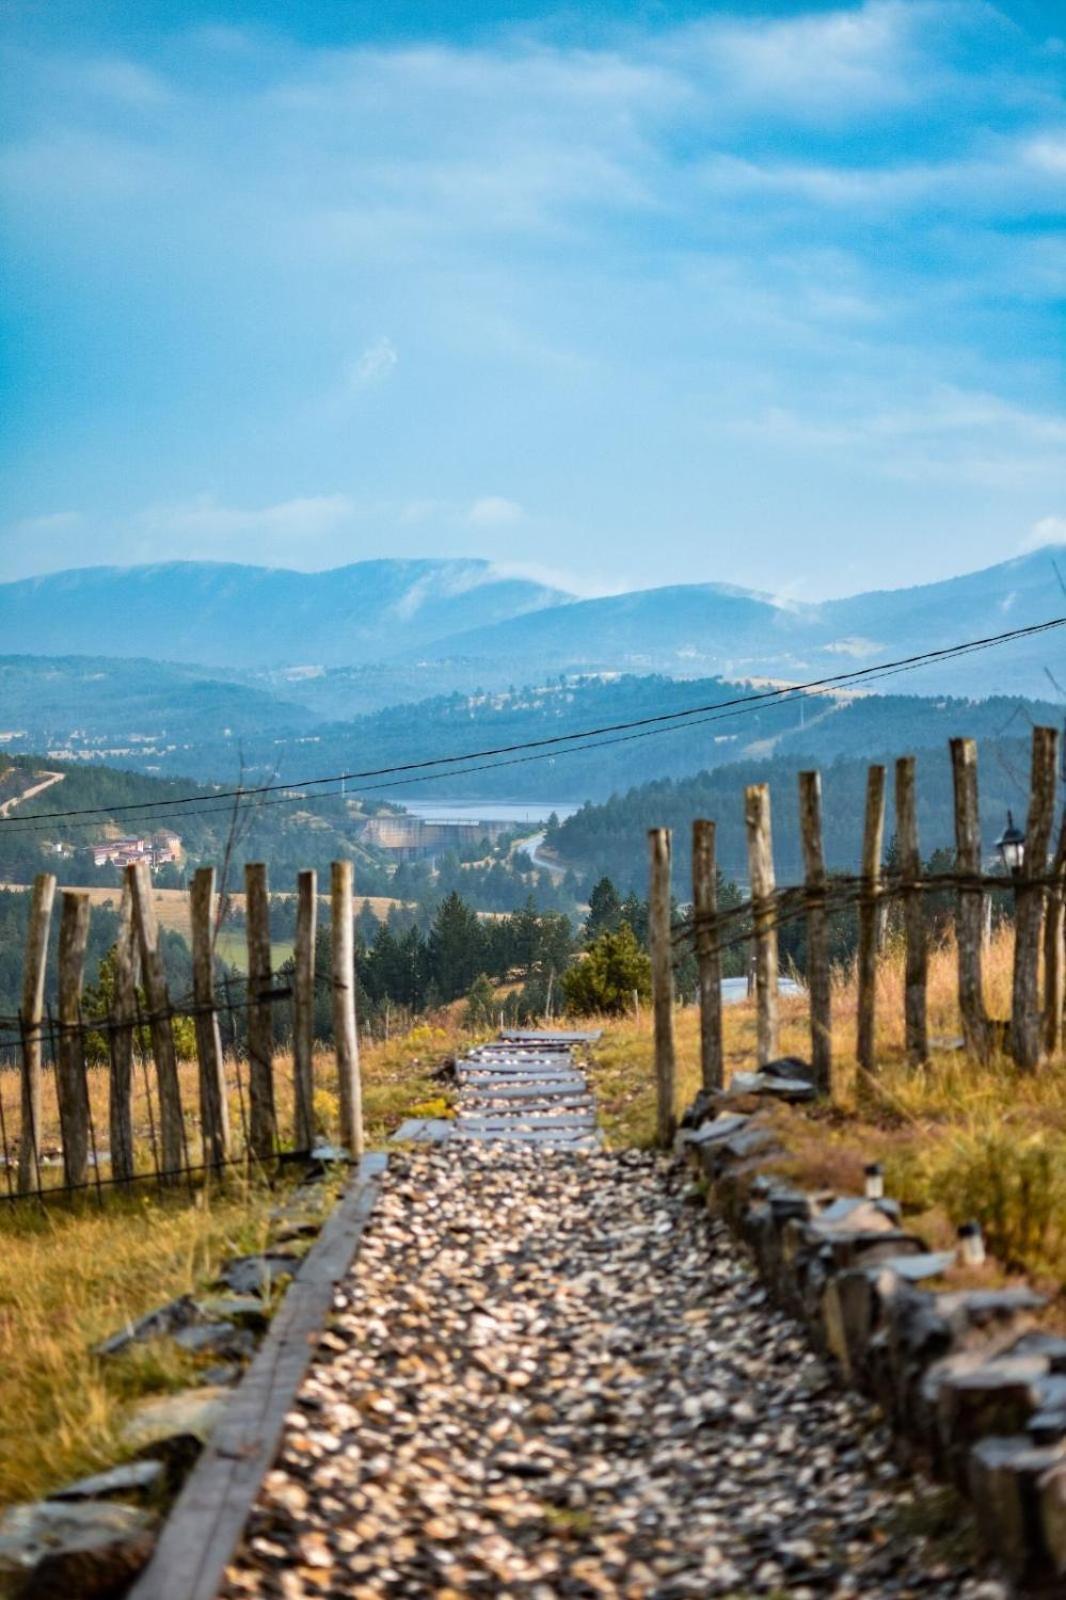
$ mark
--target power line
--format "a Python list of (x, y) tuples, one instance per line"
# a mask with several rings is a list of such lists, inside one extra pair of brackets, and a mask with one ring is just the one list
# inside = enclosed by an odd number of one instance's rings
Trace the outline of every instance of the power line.
[[(768, 703), (784, 703), (814, 691), (880, 679), (916, 669), (938, 660), (955, 659), (1026, 637), (1038, 636), (1066, 624), (1066, 616), (1029, 626), (794, 685), (737, 696), (730, 699), (568, 733), (462, 753), (296, 781), (147, 801), (62, 810), (1, 818), (0, 825), (18, 831), (42, 831), (42, 824), (55, 821), (68, 826), (96, 826), (94, 822), (70, 823), (71, 818), (97, 818), (182, 808), (185, 815), (208, 815), (228, 808), (221, 803), (232, 800), (253, 802), (257, 806), (314, 801), (300, 790), (367, 778), (394, 778), (386, 783), (360, 784), (362, 792), (393, 788), (441, 777), (454, 777), (607, 746), (743, 714)], [(485, 765), (461, 766), (484, 758), (507, 757), (526, 750), (538, 753), (513, 760), (488, 760)], [(272, 801), (256, 798), (283, 791), (280, 799)], [(430, 767), (444, 767), (445, 771), (427, 772)], [(415, 772), (417, 777), (392, 777)], [(599, 737), (618, 733), (620, 738)]]
[[(701, 717), (688, 713), (690, 720), (652, 727), (614, 737), (605, 738), (559, 750), (540, 750), (533, 754), (410, 776), (360, 786), (360, 792), (389, 791), (405, 786), (501, 769), (585, 751), (592, 751), (651, 737), (660, 736), (748, 714), (753, 708), (750, 698), (738, 702), (722, 702), (732, 708)], [(311, 796), (287, 792), (276, 798), (250, 798), (248, 809), (256, 811), (277, 805), (301, 804), (308, 806), (339, 797), (335, 794)], [(16, 832), (50, 832), (96, 827), (100, 822), (93, 820), (48, 822), (21, 818)], [(888, 664), (867, 670), (869, 683), (920, 669), (924, 661), (908, 661), (897, 666)], [(199, 816), (232, 815), (232, 808), (222, 795), (206, 797), (213, 803), (184, 810), (183, 817)], [(778, 697), (775, 704), (785, 704), (806, 694), (805, 686), (787, 686), (774, 692)], [(976, 642), (955, 648), (959, 655), (990, 647)], [(142, 812), (151, 812), (158, 802), (144, 800), (135, 807)], [(235, 791), (236, 796), (253, 797), (264, 790)], [(79, 817), (80, 812), (72, 812), (64, 815)]]

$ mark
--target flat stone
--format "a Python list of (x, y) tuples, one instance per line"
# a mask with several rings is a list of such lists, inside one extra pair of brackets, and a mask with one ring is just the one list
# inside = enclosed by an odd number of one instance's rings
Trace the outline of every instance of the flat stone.
[(730, 1079), (729, 1090), (730, 1095), (751, 1095), (775, 1097), (790, 1103), (812, 1100), (818, 1096), (815, 1086), (807, 1078), (788, 1078), (761, 1072), (738, 1072)]
[(164, 1468), (160, 1462), (146, 1459), (127, 1462), (103, 1472), (78, 1480), (49, 1494), (46, 1500), (65, 1502), (134, 1498), (149, 1498), (161, 1489), (164, 1481)]
[(900, 1278), (913, 1283), (942, 1275), (956, 1264), (957, 1257), (954, 1251), (922, 1252), (911, 1255), (889, 1256), (881, 1260), (880, 1266), (894, 1273)]
[(238, 1295), (257, 1295), (268, 1297), (274, 1287), (281, 1279), (294, 1277), (299, 1265), (299, 1257), (290, 1253), (271, 1252), (236, 1258), (226, 1263), (219, 1274), (216, 1282)]
[(0, 1517), (0, 1580), (6, 1579), (5, 1590), (18, 1593), (20, 1600), (88, 1600), (121, 1594), (146, 1563), (153, 1550), (157, 1517), (140, 1507), (97, 1501), (83, 1503), (48, 1501), (13, 1506)]
[(220, 1387), (200, 1387), (142, 1401), (137, 1405), (121, 1430), (123, 1445), (139, 1454), (164, 1462), (172, 1481), (180, 1478), (196, 1458), (221, 1416), (228, 1391)]
[(263, 1329), (270, 1323), (269, 1310), (262, 1299), (255, 1295), (241, 1295), (233, 1293), (219, 1293), (198, 1298), (196, 1303), (204, 1318), (215, 1322), (228, 1320), (258, 1331)]
[(112, 1357), (121, 1354), (135, 1344), (145, 1343), (157, 1338), (172, 1335), (177, 1331), (202, 1319), (199, 1309), (192, 1295), (185, 1295), (152, 1310), (109, 1337), (93, 1348), (92, 1354), (99, 1357)]
[(249, 1329), (235, 1326), (233, 1322), (223, 1320), (216, 1322), (206, 1322), (181, 1330), (173, 1336), (173, 1342), (186, 1351), (196, 1354), (211, 1354), (219, 1357), (244, 1358), (254, 1353), (257, 1343), (255, 1336)]
[(454, 1124), (451, 1119), (425, 1118), (408, 1118), (403, 1121), (391, 1136), (392, 1140), (398, 1142), (422, 1142), (441, 1143), (452, 1137)]
[(726, 1113), (709, 1122), (705, 1122), (693, 1130), (683, 1130), (679, 1138), (682, 1143), (697, 1146), (713, 1143), (726, 1138), (742, 1129), (750, 1119), (747, 1115), (736, 1113)]

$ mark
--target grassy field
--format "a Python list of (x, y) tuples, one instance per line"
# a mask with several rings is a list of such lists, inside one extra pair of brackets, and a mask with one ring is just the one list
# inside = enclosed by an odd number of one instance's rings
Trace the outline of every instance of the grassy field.
[[(188, 890), (176, 888), (154, 888), (153, 898), (160, 926), (178, 932), (189, 941), (191, 935), (189, 897)], [(352, 900), (357, 914), (367, 903), (378, 920), (385, 920), (391, 909), (404, 907), (408, 902), (383, 896), (357, 896)], [(93, 905), (109, 905), (117, 912), (121, 899), (121, 890), (115, 887), (99, 886), (84, 887), (61, 882), (60, 888), (78, 888), (88, 894)], [(229, 958), (243, 970), (246, 959), (243, 930), (223, 928), (220, 936), (229, 942)], [(284, 950), (291, 954), (292, 941), (274, 941), (275, 966), (285, 959)], [(227, 897), (232, 910), (243, 915), (245, 906), (244, 893), (232, 893)], [(0, 883), (0, 889), (22, 892), (28, 892), (25, 884)], [(292, 898), (286, 891), (271, 897), (285, 899)]]
[[(788, 1156), (781, 1169), (809, 1186), (861, 1193), (863, 1164), (877, 1159), (885, 1165), (887, 1191), (901, 1201), (909, 1223), (935, 1246), (952, 1244), (958, 1222), (978, 1217), (1002, 1275), (1024, 1271), (1060, 1297), (1066, 1273), (1066, 1061), (1060, 1056), (1033, 1074), (1020, 1074), (1007, 1057), (982, 1065), (955, 1049), (935, 1049), (927, 1066), (914, 1070), (903, 1061), (902, 948), (890, 946), (878, 982), (878, 1073), (860, 1085), (854, 1067), (856, 993), (853, 974), (839, 974), (834, 993), (835, 1105), (808, 1112), (775, 1112)], [(652, 1143), (655, 1117), (650, 1016), (639, 1021), (603, 1019), (604, 1036), (593, 1052), (592, 1074), (608, 1136), (615, 1145)], [(931, 1036), (949, 1041), (960, 1031), (955, 996), (955, 948), (949, 942), (932, 953), (929, 992)], [(725, 1009), (724, 1038), (727, 1073), (753, 1066), (755, 1051), (755, 1007), (749, 1002)], [(986, 959), (986, 1000), (992, 1017), (1009, 1014), (1012, 937), (1005, 929), (995, 937)], [(677, 1011), (679, 1106), (689, 1104), (699, 1085), (697, 1011), (689, 1006)], [(781, 1051), (807, 1058), (809, 1043), (806, 999), (781, 999)]]
[[(278, 1195), (263, 1179), (237, 1173), (215, 1190), (161, 1194), (153, 1185), (127, 1196), (114, 1192), (40, 1204), (0, 1204), (0, 1475), (0, 1504), (28, 1499), (75, 1476), (110, 1465), (122, 1456), (118, 1434), (130, 1402), (141, 1395), (185, 1386), (196, 1363), (164, 1340), (116, 1363), (101, 1364), (89, 1355), (91, 1345), (160, 1302), (204, 1285), (224, 1257), (261, 1249)], [(388, 1044), (371, 1044), (362, 1050), (364, 1112), (368, 1144), (381, 1146), (403, 1117), (417, 1110), (446, 1112), (449, 1093), (432, 1074), (462, 1043), (456, 1008)], [(333, 1057), (324, 1052), (316, 1060), (315, 1116), (322, 1134), (336, 1136), (339, 1106)], [(278, 1115), (283, 1132), (292, 1126), (291, 1058), (278, 1057)], [(95, 1127), (107, 1128), (107, 1072), (90, 1073)], [(133, 1118), (144, 1152), (149, 1128), (144, 1075), (138, 1071)], [(58, 1142), (58, 1122), (51, 1074), (46, 1072), (44, 1143)], [(195, 1105), (196, 1067), (184, 1062), (180, 1068), (184, 1103)], [(18, 1075), (3, 1071), (0, 1086), (8, 1115), (14, 1112)], [(236, 1065), (228, 1064), (233, 1129), (241, 1127)], [(191, 1158), (199, 1155), (196, 1124), (187, 1118)]]

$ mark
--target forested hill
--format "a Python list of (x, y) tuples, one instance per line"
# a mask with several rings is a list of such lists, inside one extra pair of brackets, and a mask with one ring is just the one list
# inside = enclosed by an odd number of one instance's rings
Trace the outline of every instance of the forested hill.
[[(771, 785), (774, 856), (779, 884), (801, 882), (803, 869), (798, 828), (797, 773), (804, 763), (785, 757), (731, 764), (681, 780), (663, 779), (634, 787), (602, 804), (588, 804), (551, 833), (548, 841), (563, 863), (577, 867), (587, 882), (606, 874), (623, 890), (647, 891), (646, 830), (657, 825), (674, 830), (674, 890), (682, 900), (689, 893), (691, 824), (697, 816), (716, 820), (719, 864), (726, 876), (746, 880), (747, 864), (743, 808), (744, 787), (750, 783), (767, 782)], [(903, 739), (889, 746), (872, 745), (862, 759), (839, 758), (822, 766), (824, 828), (827, 859), (830, 869), (858, 871), (868, 764), (876, 760), (888, 765), (885, 842), (893, 835), (894, 757), (914, 750), (914, 742)], [(979, 743), (979, 777), (983, 841), (989, 851), (1003, 827), (1008, 806), (1025, 818), (1030, 751), (1027, 739), (998, 739)], [(918, 806), (922, 855), (953, 844), (952, 782), (947, 742), (918, 755)], [(953, 732), (971, 731), (961, 724)]]
[[(341, 721), (309, 723), (307, 709), (279, 703), (272, 722), (269, 695), (182, 677), (177, 668), (145, 676), (145, 689), (125, 708), (121, 688), (125, 664), (94, 661), (85, 681), (77, 680), (73, 660), (35, 668), (42, 680), (34, 689), (30, 667), (23, 662), (20, 696), (6, 708), (27, 731), (21, 747), (137, 768), (155, 776), (180, 775), (234, 785), (243, 759), (247, 782), (288, 781), (465, 754), (703, 707), (718, 708), (650, 734), (640, 727), (592, 750), (565, 743), (537, 759), (461, 772), (391, 791), (395, 801), (436, 796), (571, 801), (607, 798), (612, 792), (655, 777), (679, 778), (741, 758), (783, 755), (820, 762), (877, 748), (934, 747), (961, 730), (986, 738), (1061, 716), (1056, 705), (1003, 696), (979, 701), (888, 693), (803, 695), (777, 702), (761, 699), (758, 688), (717, 678), (678, 680), (658, 675), (553, 679), (536, 687), (438, 696)], [(63, 697), (72, 684), (77, 688), (66, 723), (59, 718)], [(48, 709), (35, 724), (33, 705)]]

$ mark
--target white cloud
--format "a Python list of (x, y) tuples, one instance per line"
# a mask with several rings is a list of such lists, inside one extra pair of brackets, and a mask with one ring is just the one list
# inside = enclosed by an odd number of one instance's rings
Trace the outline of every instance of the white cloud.
[(366, 347), (352, 366), (349, 380), (351, 388), (355, 390), (365, 389), (388, 379), (396, 368), (398, 361), (398, 354), (390, 339), (382, 336)]
[(182, 502), (149, 506), (129, 518), (119, 539), (122, 560), (135, 563), (169, 560), (230, 560), (262, 565), (305, 567), (340, 564), (353, 558), (342, 541), (344, 532), (357, 516), (356, 502), (344, 494), (297, 497), (261, 506), (228, 505), (207, 494)]
[(476, 499), (469, 508), (465, 519), (471, 524), (478, 527), (498, 527), (512, 525), (522, 520), (525, 514), (522, 507), (516, 502), (501, 496), (490, 495)]
[(1050, 515), (1036, 520), (1022, 541), (1019, 548), (1024, 552), (1050, 545), (1066, 545), (1066, 515)]

